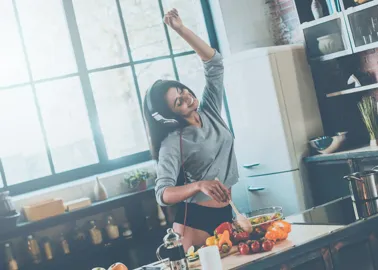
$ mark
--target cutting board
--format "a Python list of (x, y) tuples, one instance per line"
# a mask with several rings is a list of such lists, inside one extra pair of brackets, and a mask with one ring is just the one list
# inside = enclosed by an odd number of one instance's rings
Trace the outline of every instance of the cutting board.
[[(237, 246), (233, 246), (228, 253), (223, 254), (222, 252), (221, 254), (221, 258), (225, 258), (226, 257), (237, 253), (238, 252), (238, 248)], [(189, 267), (190, 269), (194, 268), (199, 267), (201, 266), (200, 261), (199, 259), (193, 262), (189, 262)]]

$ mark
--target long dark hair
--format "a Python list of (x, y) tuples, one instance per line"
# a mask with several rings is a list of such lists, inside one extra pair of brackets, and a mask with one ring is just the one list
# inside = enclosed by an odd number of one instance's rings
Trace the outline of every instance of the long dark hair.
[(154, 110), (164, 117), (168, 119), (176, 119), (179, 123), (178, 127), (169, 127), (157, 121), (153, 118), (149, 109), (147, 105), (146, 97), (144, 98), (143, 109), (148, 135), (150, 146), (151, 154), (153, 159), (158, 160), (160, 147), (163, 140), (172, 132), (179, 128), (182, 128), (188, 125), (187, 121), (180, 116), (172, 112), (167, 103), (165, 99), (165, 95), (170, 87), (177, 87), (181, 89), (187, 89), (195, 96), (193, 92), (189, 88), (177, 81), (170, 81), (163, 81), (154, 84), (152, 88), (146, 93), (150, 95), (151, 103), (153, 104)]

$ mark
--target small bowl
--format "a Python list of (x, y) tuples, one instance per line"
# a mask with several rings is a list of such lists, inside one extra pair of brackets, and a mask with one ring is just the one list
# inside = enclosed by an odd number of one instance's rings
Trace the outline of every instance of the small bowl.
[(332, 137), (328, 136), (321, 136), (313, 139), (309, 142), (311, 146), (312, 147), (320, 153), (323, 154), (329, 154), (334, 152), (338, 150), (344, 143), (346, 139), (346, 136), (347, 132), (338, 132), (337, 135)]
[[(243, 213), (244, 216), (248, 218), (251, 222), (253, 230), (251, 234), (252, 238), (258, 239), (263, 236), (264, 236), (267, 230), (271, 224), (275, 221), (283, 219), (283, 211), (282, 207), (277, 206), (273, 206), (273, 207), (264, 208), (247, 213)], [(235, 226), (240, 228), (240, 226), (237, 221), (236, 218), (233, 219)]]

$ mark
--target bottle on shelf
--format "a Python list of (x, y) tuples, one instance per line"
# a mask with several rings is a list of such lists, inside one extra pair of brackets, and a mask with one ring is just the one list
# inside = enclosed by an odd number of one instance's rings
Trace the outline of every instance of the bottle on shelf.
[(100, 245), (103, 241), (102, 233), (100, 229), (98, 229), (94, 220), (93, 220), (91, 221), (90, 222), (90, 226), (89, 233), (91, 240), (92, 244), (95, 245)]
[(7, 268), (7, 270), (18, 270), (18, 264), (13, 255), (12, 248), (10, 243), (5, 243), (4, 252), (5, 250), (5, 260)]
[(84, 230), (77, 226), (75, 226), (71, 237), (73, 245), (72, 246), (73, 252), (78, 251), (80, 252), (86, 249), (86, 248), (89, 244), (89, 241), (87, 235), (84, 231)]
[(114, 240), (118, 238), (119, 238), (119, 229), (118, 227), (115, 223), (113, 218), (110, 214), (107, 218), (106, 232), (109, 240)]
[(126, 220), (121, 226), (122, 230), (122, 236), (126, 239), (131, 239), (133, 235), (132, 231), (130, 227), (130, 223)]
[(60, 246), (62, 250), (62, 252), (65, 256), (66, 255), (70, 254), (70, 249), (69, 244), (65, 237), (63, 233), (61, 233), (59, 243), (60, 241)]
[(41, 263), (42, 259), (41, 258), (41, 254), (39, 245), (37, 241), (33, 236), (34, 235), (29, 235), (27, 238), (27, 240), (28, 252), (30, 256), (32, 261), (34, 264), (38, 264)]
[(46, 260), (53, 260), (54, 256), (53, 255), (53, 251), (50, 239), (47, 237), (46, 237), (42, 239), (42, 244), (44, 253)]

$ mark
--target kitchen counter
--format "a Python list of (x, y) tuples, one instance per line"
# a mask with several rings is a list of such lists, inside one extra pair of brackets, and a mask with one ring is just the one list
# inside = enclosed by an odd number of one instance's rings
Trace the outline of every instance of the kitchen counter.
[[(292, 231), (289, 235), (288, 239), (276, 244), (272, 251), (268, 252), (250, 255), (243, 255), (237, 254), (231, 255), (222, 259), (223, 269), (267, 269), (271, 270), (276, 269), (290, 269), (295, 267), (296, 270), (313, 269), (341, 269), (345, 270), (354, 269), (377, 269), (378, 263), (378, 214), (367, 218), (359, 218), (359, 215), (350, 197), (344, 197), (321, 206), (313, 208), (298, 214), (287, 217), (286, 220), (292, 223)], [(315, 268), (309, 268), (309, 265), (315, 265), (320, 264)], [(333, 268), (326, 268), (331, 264)], [(355, 256), (351, 257), (352, 252)]]
[(358, 148), (327, 154), (319, 154), (311, 156), (305, 157), (304, 160), (306, 163), (315, 162), (332, 161), (336, 160), (355, 159), (378, 157), (378, 147), (365, 146), (363, 147)]

